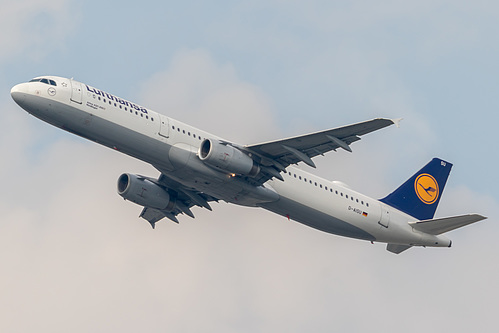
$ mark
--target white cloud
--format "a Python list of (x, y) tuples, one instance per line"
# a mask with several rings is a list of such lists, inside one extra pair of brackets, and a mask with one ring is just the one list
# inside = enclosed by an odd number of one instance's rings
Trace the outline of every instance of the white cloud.
[(277, 138), (274, 133), (276, 129), (273, 122), (271, 102), (259, 88), (238, 78), (235, 70), (231, 64), (218, 65), (206, 50), (184, 50), (176, 54), (166, 70), (158, 73), (143, 84), (141, 99), (154, 110), (185, 122), (215, 133), (227, 139), (241, 143), (256, 143), (263, 138)]
[[(472, 47), (493, 36), (497, 29), (492, 24), (497, 18), (497, 4), (484, 0), (471, 3), (464, 1), (436, 0), (395, 2), (388, 0), (374, 2), (367, 0), (324, 2), (319, 1), (277, 1), (257, 1), (234, 5), (228, 18), (212, 26), (213, 38), (221, 38), (225, 42), (234, 44), (244, 50), (248, 44), (251, 48), (257, 48), (262, 45), (271, 55), (278, 53), (301, 52), (308, 53), (304, 45), (311, 46), (318, 50), (336, 49), (340, 51), (343, 47), (370, 52), (374, 42), (378, 47), (373, 48), (385, 56), (410, 56), (415, 55), (423, 61), (432, 61), (444, 59), (456, 51)], [(225, 29), (229, 23), (232, 29)]]
[[(394, 331), (417, 332), (428, 330), (495, 332), (495, 305), (499, 292), (495, 286), (499, 273), (494, 255), (497, 251), (495, 222), (499, 205), (496, 199), (481, 195), (459, 185), (447, 188), (439, 216), (477, 211), (490, 216), (489, 220), (453, 232), (450, 236), (454, 241), (453, 249), (411, 249), (398, 257), (386, 252), (383, 245), (351, 240), (323, 233), (261, 210), (216, 204), (213, 212), (195, 208), (196, 219), (181, 217), (180, 225), (162, 220), (154, 231), (139, 217), (140, 207), (122, 200), (116, 193), (116, 180), (122, 171), (157, 176), (153, 168), (105, 148), (64, 135), (38, 146), (57, 130), (31, 119), (9, 101), (3, 108), (0, 152), (5, 158), (1, 164), (0, 222), (0, 330), (12, 332), (95, 332), (152, 330), (193, 331), (330, 332), (332, 328), (341, 331)], [(206, 50), (186, 50), (178, 53), (167, 69), (143, 84), (142, 104), (175, 118), (243, 143), (279, 137), (271, 101), (259, 87), (245, 81), (231, 64), (217, 62)], [(413, 119), (406, 119), (400, 130), (390, 129), (367, 137), (355, 145), (353, 155), (341, 152), (317, 159), (318, 169), (313, 172), (331, 179), (345, 180), (356, 189), (372, 194), (385, 194), (419, 167), (424, 151), (414, 151), (432, 141), (430, 126), (424, 117), (418, 117), (416, 126)], [(384, 105), (379, 100), (391, 100), (390, 109), (404, 108), (410, 114), (410, 95), (402, 88), (392, 95), (388, 92), (397, 79), (377, 80), (368, 61), (348, 84), (371, 96), (373, 105)], [(403, 150), (415, 161), (400, 160), (394, 149)], [(378, 83), (384, 88), (372, 92), (365, 80)], [(410, 146), (401, 138), (411, 134)], [(27, 46), (12, 45), (18, 50)]]
[(61, 40), (71, 32), (74, 27), (75, 13), (69, 12), (69, 0), (44, 1), (36, 0), (2, 0), (0, 14), (0, 31), (5, 32), (0, 35), (0, 43), (2, 47), (0, 54), (0, 63), (15, 56), (24, 51), (29, 51), (28, 58), (35, 60), (42, 59), (44, 54), (48, 52), (55, 46), (60, 46)]
[[(154, 231), (138, 215), (140, 207), (122, 200), (115, 192), (116, 180), (121, 172), (134, 172), (156, 176), (156, 171), (145, 164), (105, 148), (66, 136), (44, 147), (43, 158), (32, 164), (27, 163), (30, 144), (46, 135), (36, 131), (20, 145), (2, 147), (2, 154), (12, 159), (2, 174), (3, 191), (0, 195), (0, 211), (3, 217), (0, 227), (0, 260), (4, 272), (1, 276), (0, 330), (26, 332), (62, 331), (87, 332), (154, 330), (191, 331), (283, 331), (298, 332), (309, 329), (329, 333), (331, 326), (343, 331), (389, 331), (402, 328), (408, 332), (419, 332), (429, 325), (436, 329), (470, 330), (478, 321), (482, 332), (492, 331), (495, 316), (493, 310), (498, 291), (491, 288), (499, 273), (493, 257), (496, 250), (493, 223), (478, 225), (454, 232), (455, 246), (451, 249), (412, 249), (398, 257), (386, 252), (383, 245), (351, 240), (320, 232), (262, 210), (216, 204), (213, 212), (195, 208), (196, 219), (181, 217), (180, 226), (163, 220)], [(448, 199), (443, 211), (461, 213), (473, 207), (497, 212), (498, 203), (463, 189), (447, 191)], [(338, 172), (342, 177), (358, 177), (360, 168), (354, 163)], [(364, 158), (377, 159), (377, 150), (363, 152)], [(16, 120), (21, 127), (25, 125), (27, 117), (18, 116)], [(384, 177), (373, 181), (373, 187), (384, 182)], [(484, 242), (483, 227), (491, 228)], [(484, 266), (477, 256), (491, 263)], [(415, 314), (426, 320), (414, 321)], [(463, 211), (457, 212), (453, 205), (459, 205)], [(338, 153), (337, 158), (343, 158), (347, 153)], [(195, 97), (202, 101), (203, 92)], [(367, 140), (358, 145), (371, 145)], [(184, 90), (192, 91), (188, 83)]]

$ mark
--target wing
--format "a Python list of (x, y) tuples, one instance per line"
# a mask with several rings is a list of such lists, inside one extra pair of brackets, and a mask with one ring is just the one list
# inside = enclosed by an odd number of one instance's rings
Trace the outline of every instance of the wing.
[[(289, 165), (304, 162), (312, 167), (316, 167), (311, 158), (339, 148), (351, 151), (349, 145), (354, 142), (360, 140), (360, 136), (393, 124), (398, 124), (398, 120), (382, 119), (380, 118), (347, 126), (276, 141), (242, 147), (229, 142), (223, 142), (244, 151), (258, 162), (263, 172), (255, 178), (246, 177), (249, 182), (260, 185), (273, 177), (283, 180), (280, 174)], [(148, 221), (154, 229), (156, 222), (166, 217), (178, 224), (177, 215), (182, 214), (194, 217), (191, 209), (194, 205), (212, 210), (208, 202), (219, 200), (192, 188), (188, 188), (170, 178), (163, 172), (158, 179), (144, 177), (168, 190), (171, 195), (176, 198), (176, 203), (172, 211), (165, 211), (145, 207), (140, 216)]]
[(149, 222), (154, 230), (156, 222), (157, 222), (166, 217), (176, 223), (180, 223), (176, 217), (180, 214), (184, 214), (194, 218), (194, 215), (190, 209), (194, 206), (199, 206), (211, 210), (209, 202), (218, 200), (204, 193), (192, 189), (186, 188), (162, 173), (158, 179), (143, 177), (167, 189), (171, 196), (175, 198), (175, 204), (173, 210), (160, 210), (148, 207), (144, 207), (139, 217), (143, 218)]
[(350, 144), (359, 140), (361, 136), (394, 124), (398, 125), (401, 119), (395, 120), (379, 118), (346, 126), (290, 138), (253, 145), (245, 146), (244, 150), (257, 156), (261, 159), (260, 163), (264, 166), (268, 167), (267, 172), (273, 176), (279, 178), (275, 174), (275, 168), (279, 172), (284, 170), (288, 165), (303, 162), (310, 166), (315, 168), (315, 165), (311, 158), (339, 148), (346, 150), (351, 152)]

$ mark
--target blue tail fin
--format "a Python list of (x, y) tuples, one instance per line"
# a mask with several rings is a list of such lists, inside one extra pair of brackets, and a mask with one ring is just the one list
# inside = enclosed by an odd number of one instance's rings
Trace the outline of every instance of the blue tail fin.
[(437, 158), (434, 158), (426, 165), (403, 184), (393, 192), (386, 197), (379, 200), (420, 220), (427, 220), (433, 218), (452, 167), (452, 164)]

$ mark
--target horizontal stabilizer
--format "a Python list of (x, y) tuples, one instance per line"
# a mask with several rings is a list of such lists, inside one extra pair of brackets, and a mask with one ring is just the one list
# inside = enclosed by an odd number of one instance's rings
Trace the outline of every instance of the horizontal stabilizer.
[(387, 248), (386, 249), (390, 252), (397, 254), (399, 254), (404, 251), (412, 247), (411, 245), (405, 245), (391, 244), (387, 244)]
[(408, 223), (415, 229), (422, 232), (434, 235), (438, 235), (473, 223), (486, 219), (487, 218), (483, 216), (478, 214), (469, 214), (465, 215), (434, 219), (412, 222)]

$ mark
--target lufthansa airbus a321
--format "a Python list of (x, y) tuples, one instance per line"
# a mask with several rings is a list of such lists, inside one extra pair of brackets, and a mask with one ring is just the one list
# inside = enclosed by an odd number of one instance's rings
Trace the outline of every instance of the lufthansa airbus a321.
[(158, 178), (126, 173), (119, 177), (116, 187), (120, 196), (143, 207), (140, 216), (149, 222), (153, 228), (159, 220), (166, 218), (178, 223), (178, 215), (194, 216), (192, 209), (195, 205), (210, 210), (210, 202), (221, 200), (238, 205), (260, 207), (290, 219), (328, 233), (374, 242), (385, 242), (389, 252), (399, 253), (413, 246), (432, 247), (450, 247), (452, 242), (442, 234), (486, 218), (478, 214), (433, 218), (453, 164), (437, 158), (433, 159), (392, 193), (380, 200), (373, 199), (351, 189), (341, 182), (326, 180), (292, 166), (302, 162), (315, 169), (312, 158), (333, 150), (342, 149), (351, 152), (350, 145), (369, 133), (391, 125), (398, 121), (380, 118), (300, 136), (258, 144), (244, 145), (229, 141), (83, 83), (70, 79), (53, 76), (43, 76), (12, 87), (11, 95), (15, 102), (30, 114), (57, 127), (131, 156), (153, 165), (160, 173)]

